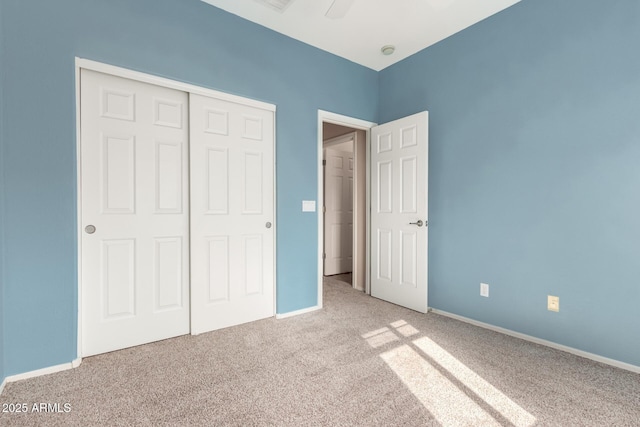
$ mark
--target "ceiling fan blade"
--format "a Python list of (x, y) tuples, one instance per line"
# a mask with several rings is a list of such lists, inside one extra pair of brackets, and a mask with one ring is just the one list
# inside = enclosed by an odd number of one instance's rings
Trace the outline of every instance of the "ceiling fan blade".
[(339, 19), (344, 17), (352, 5), (355, 0), (334, 0), (332, 4), (327, 11), (325, 15), (327, 18), (334, 19)]

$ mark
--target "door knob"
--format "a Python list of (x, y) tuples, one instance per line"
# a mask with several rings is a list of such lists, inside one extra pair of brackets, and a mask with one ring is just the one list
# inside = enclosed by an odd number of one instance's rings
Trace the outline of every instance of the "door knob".
[(422, 227), (423, 223), (423, 221), (421, 220), (416, 221), (418, 222), (412, 222), (408, 224), (413, 225), (417, 225), (418, 227)]
[(91, 234), (95, 233), (96, 229), (97, 228), (93, 225), (88, 225), (85, 227), (85, 231), (87, 234)]
[(267, 222), (265, 225), (267, 229), (271, 228), (272, 225), (271, 222)]

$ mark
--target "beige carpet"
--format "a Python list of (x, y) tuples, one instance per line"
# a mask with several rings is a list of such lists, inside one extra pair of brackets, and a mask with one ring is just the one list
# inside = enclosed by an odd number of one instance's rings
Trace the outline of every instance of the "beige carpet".
[[(2, 406), (24, 402), (29, 409), (27, 414), (0, 413), (1, 426), (56, 425), (83, 426), (165, 426), (432, 426), (640, 426), (640, 375), (624, 371), (436, 315), (423, 315), (368, 297), (333, 277), (325, 283), (325, 309), (285, 320), (270, 319), (198, 336), (185, 336), (85, 359), (78, 369), (8, 384), (0, 399)], [(62, 413), (33, 413), (33, 404), (46, 403)]]

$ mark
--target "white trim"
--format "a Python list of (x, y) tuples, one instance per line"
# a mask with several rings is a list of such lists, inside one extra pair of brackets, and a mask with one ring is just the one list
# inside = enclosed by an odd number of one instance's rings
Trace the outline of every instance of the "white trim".
[(348, 116), (327, 111), (323, 110), (318, 110), (319, 116), (323, 120), (320, 122), (326, 122), (357, 129), (366, 130), (370, 129), (372, 127), (377, 125), (377, 123), (371, 122), (364, 120), (355, 118)]
[(76, 357), (82, 358), (82, 268), (82, 233), (81, 229), (82, 209), (81, 211), (82, 202), (81, 155), (81, 84), (80, 75), (81, 77), (81, 68), (79, 63), (80, 59), (76, 57), (75, 66), (76, 114), (76, 201), (77, 204), (76, 209), (77, 255), (77, 280), (78, 284), (77, 295), (77, 302), (78, 306), (77, 317), (77, 352)]
[(467, 323), (490, 330), (538, 344), (562, 351), (615, 367), (636, 373), (640, 373), (640, 366), (630, 364), (588, 352), (563, 345), (507, 329), (482, 322), (444, 311), (434, 309), (430, 309), (433, 313), (458, 320)]
[(277, 113), (274, 105), (273, 114), (273, 145), (272, 149), (273, 161), (273, 171), (272, 175), (273, 185), (273, 207), (272, 211), (273, 215), (272, 221), (273, 231), (273, 278), (272, 276), (273, 284), (273, 315), (277, 315), (277, 232), (278, 228), (277, 201), (277, 148), (276, 115)]
[(6, 378), (5, 378), (0, 385), (0, 396), (4, 390), (5, 387), (7, 382)]
[(371, 295), (371, 280), (370, 276), (371, 270), (371, 219), (371, 168), (371, 146), (372, 144), (371, 137), (372, 128), (366, 131), (366, 139), (365, 143), (366, 147), (365, 152), (365, 188), (365, 267), (365, 292), (367, 295)]
[[(370, 130), (376, 123), (322, 110), (318, 110), (317, 147), (317, 204), (318, 228), (317, 233), (318, 239), (317, 266), (318, 270), (317, 287), (318, 291), (317, 302), (318, 309), (323, 307), (323, 271), (324, 233), (324, 220), (322, 212), (322, 208), (324, 205), (323, 195), (324, 191), (323, 174), (323, 122), (336, 124), (360, 130), (365, 130), (366, 134), (367, 158), (367, 170), (369, 167)], [(368, 213), (369, 199), (369, 174), (366, 178), (367, 197), (366, 204), (366, 234), (367, 238), (366, 247), (365, 286), (368, 293), (369, 287), (369, 217)]]
[(22, 380), (51, 374), (72, 369), (76, 367), (80, 364), (76, 358), (75, 360), (71, 362), (53, 366), (31, 371), (19, 374), (8, 376), (3, 384), (8, 383), (14, 382)]
[(153, 75), (90, 60), (76, 57), (76, 68), (83, 68), (133, 80), (156, 85), (189, 93), (201, 95), (266, 110), (272, 111), (276, 111), (276, 105), (269, 103), (255, 100), (210, 89)]
[(281, 314), (276, 314), (275, 319), (279, 320), (296, 316), (312, 312), (317, 311), (322, 309), (322, 307), (318, 305), (315, 306)]

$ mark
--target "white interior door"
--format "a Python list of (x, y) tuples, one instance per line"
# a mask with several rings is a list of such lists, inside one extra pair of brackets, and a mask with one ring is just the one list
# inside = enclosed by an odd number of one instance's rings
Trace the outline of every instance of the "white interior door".
[(185, 334), (189, 332), (189, 280), (188, 257), (189, 240), (188, 193), (188, 106), (186, 93), (83, 69), (81, 75), (81, 213), (82, 355), (87, 356)]
[(420, 312), (426, 312), (428, 307), (427, 297), (428, 183), (428, 112), (422, 112), (417, 114), (372, 128), (371, 149), (371, 295)]
[(352, 271), (353, 263), (353, 220), (354, 216), (353, 203), (354, 182), (353, 177), (354, 170), (353, 137), (344, 143), (351, 143), (350, 152), (337, 148), (324, 148), (324, 155), (325, 163), (324, 167), (325, 191), (324, 199), (325, 205), (324, 232), (325, 236), (324, 243), (325, 256), (324, 261), (324, 276), (347, 273)]
[(273, 316), (274, 310), (274, 112), (230, 102), (191, 94), (190, 99), (191, 142), (190, 153), (191, 181), (191, 300), (192, 318), (191, 331), (195, 334)]

